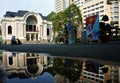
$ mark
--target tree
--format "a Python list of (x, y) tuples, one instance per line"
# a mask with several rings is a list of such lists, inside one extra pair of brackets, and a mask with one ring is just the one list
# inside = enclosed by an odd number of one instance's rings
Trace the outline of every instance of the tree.
[(102, 43), (106, 42), (110, 39), (112, 34), (111, 31), (111, 25), (106, 23), (105, 22), (108, 21), (109, 21), (109, 19), (107, 15), (104, 15), (102, 18), (102, 19), (104, 22), (101, 22), (100, 23), (100, 39)]
[(70, 82), (75, 82), (75, 81), (79, 80), (80, 76), (81, 76), (82, 68), (83, 61), (77, 60), (69, 59), (55, 58), (53, 61), (53, 69), (55, 73), (65, 77), (69, 79)]
[(52, 21), (53, 17), (54, 17), (55, 13), (52, 11), (47, 17), (48, 20)]
[(104, 15), (102, 18), (102, 19), (104, 22), (109, 21), (109, 19), (107, 15)]
[(64, 29), (63, 28), (63, 27), (65, 20), (64, 12), (62, 11), (54, 15), (52, 22), (53, 22), (53, 28), (54, 32), (58, 32)]
[[(79, 9), (80, 8), (75, 5), (75, 4), (71, 4), (68, 8), (63, 11), (62, 11), (58, 13), (53, 13), (53, 12), (48, 15), (47, 18), (51, 21), (52, 21), (53, 26), (53, 30), (54, 34), (57, 33), (59, 33), (60, 31), (63, 32), (61, 31), (65, 32), (65, 25), (68, 24), (69, 21), (71, 21), (73, 26), (74, 31), (77, 32), (77, 28), (79, 25), (79, 23), (82, 23), (82, 17), (81, 13)], [(66, 33), (62, 34), (60, 35), (66, 35), (64, 34)]]
[(75, 4), (71, 4), (65, 11), (65, 13), (67, 17), (66, 16), (67, 20), (67, 21), (71, 21), (73, 25), (74, 28), (78, 27), (79, 23), (82, 22), (82, 15), (80, 9), (79, 11), (79, 6), (78, 8)]
[(72, 27), (75, 34), (75, 38), (76, 36), (75, 40), (77, 37), (78, 32), (79, 33), (78, 29), (80, 26), (80, 24), (84, 24), (82, 22), (82, 15), (80, 10), (79, 7), (78, 8), (75, 4), (71, 4), (65, 11), (65, 14), (67, 19), (67, 23), (70, 21), (72, 23)]
[[(75, 4), (71, 4), (68, 8), (63, 11), (62, 11), (58, 13), (51, 12), (47, 17), (49, 20), (53, 22), (53, 28), (55, 28), (54, 31), (58, 31), (62, 29), (58, 29), (61, 28), (65, 27), (63, 26), (64, 24), (69, 22), (70, 20), (72, 22), (74, 27), (77, 27), (80, 22), (82, 22), (82, 17), (80, 9), (79, 11), (79, 6), (78, 8)], [(58, 27), (59, 24), (59, 28)]]

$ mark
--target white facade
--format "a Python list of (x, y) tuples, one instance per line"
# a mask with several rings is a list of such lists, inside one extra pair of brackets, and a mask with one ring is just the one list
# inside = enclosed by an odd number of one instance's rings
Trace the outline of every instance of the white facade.
[(85, 0), (72, 0), (72, 3), (76, 4), (78, 7), (82, 6), (84, 4)]
[(120, 2), (118, 0), (110, 2), (112, 3), (110, 7), (111, 13), (111, 25), (113, 23), (114, 26), (119, 27), (120, 27), (120, 22), (119, 24), (120, 16), (119, 18), (120, 14)]
[(50, 40), (52, 39), (52, 22), (47, 21), (45, 18), (45, 17), (38, 13), (31, 11), (33, 12), (25, 11), (21, 11), (21, 10), (17, 12), (6, 12), (6, 16), (5, 14), (1, 22), (2, 34), (3, 41), (10, 41), (11, 37), (14, 36), (17, 38), (18, 38), (22, 41), (35, 41)]
[(120, 9), (120, 4), (119, 0), (114, 1), (110, 2), (113, 4), (109, 5), (107, 4), (107, 0), (91, 0), (89, 1), (85, 1), (84, 5), (80, 6), (80, 9), (83, 16), (83, 21), (85, 26), (85, 21), (86, 17), (88, 17), (94, 15), (99, 14), (100, 18), (100, 22), (101, 20), (103, 16), (103, 15), (107, 15), (109, 18), (109, 19), (108, 23), (112, 24), (113, 21), (115, 27), (119, 28), (120, 26), (120, 21), (119, 23), (120, 17), (120, 11), (119, 13)]
[[(85, 28), (86, 23), (85, 25), (86, 21), (85, 22), (86, 18), (87, 17), (92, 16), (98, 14), (99, 14), (100, 19), (99, 17), (100, 21), (101, 20), (103, 16), (103, 15), (107, 15), (110, 16), (110, 5), (107, 5), (106, 0), (89, 0), (91, 1), (86, 1), (83, 6), (80, 7), (81, 12), (82, 14), (84, 26)], [(109, 18), (110, 20), (110, 17)], [(109, 23), (110, 23), (110, 22), (109, 21)]]

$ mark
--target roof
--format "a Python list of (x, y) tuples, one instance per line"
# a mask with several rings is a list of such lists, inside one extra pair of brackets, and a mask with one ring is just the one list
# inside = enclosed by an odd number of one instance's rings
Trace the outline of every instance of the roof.
[(42, 15), (40, 12), (39, 14), (42, 18), (43, 19), (47, 20), (47, 17)]
[[(26, 13), (30, 11), (20, 10), (17, 12), (15, 12), (7, 11), (5, 15), (3, 16), (6, 17), (23, 17), (25, 14)], [(38, 13), (42, 18), (43, 19), (47, 20), (46, 16), (44, 16), (40, 13)]]
[(25, 13), (29, 12), (28, 11), (18, 10), (20, 11), (16, 12), (7, 11), (5, 15), (3, 16), (6, 17), (14, 17), (18, 16), (19, 17), (23, 17)]

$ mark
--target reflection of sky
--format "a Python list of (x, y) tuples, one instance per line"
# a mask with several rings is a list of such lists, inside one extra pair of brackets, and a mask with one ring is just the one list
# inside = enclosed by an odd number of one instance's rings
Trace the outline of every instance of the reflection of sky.
[(14, 78), (9, 80), (8, 78), (6, 83), (55, 83), (54, 77), (50, 74), (48, 72), (44, 72), (43, 75), (38, 76), (36, 79), (36, 80), (31, 79), (33, 78), (24, 79)]

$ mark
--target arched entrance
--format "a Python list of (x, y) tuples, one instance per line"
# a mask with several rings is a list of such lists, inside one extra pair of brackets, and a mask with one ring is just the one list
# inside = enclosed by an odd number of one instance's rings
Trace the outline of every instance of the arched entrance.
[(32, 15), (28, 17), (26, 21), (26, 41), (34, 41), (38, 40), (38, 34), (37, 21), (36, 17), (33, 15)]

